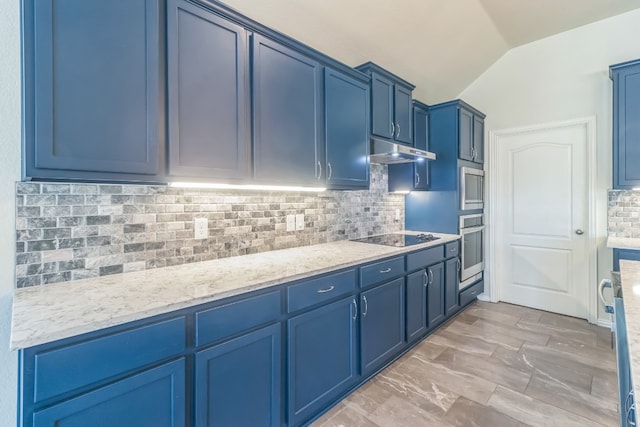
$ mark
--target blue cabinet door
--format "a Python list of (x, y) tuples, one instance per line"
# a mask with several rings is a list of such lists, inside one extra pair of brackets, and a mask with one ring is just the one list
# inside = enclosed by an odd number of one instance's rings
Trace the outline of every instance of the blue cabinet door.
[(227, 180), (236, 180), (250, 177), (250, 118), (248, 60), (248, 41), (245, 29), (185, 0), (169, 0), (167, 12), (168, 101), (169, 155), (168, 162), (169, 174), (175, 177), (203, 177)]
[(640, 135), (640, 61), (631, 62), (611, 67), (611, 76), (613, 80), (613, 186), (617, 190), (640, 186)]
[(162, 43), (160, 37), (163, 19), (158, 0), (104, 1), (89, 0), (46, 1), (26, 0), (23, 13), (25, 132), (25, 176), (35, 178), (156, 180), (161, 170), (164, 136), (160, 97), (164, 86), (160, 51)]
[(409, 274), (406, 279), (406, 326), (407, 342), (411, 343), (422, 337), (427, 330), (427, 282), (428, 278), (425, 270), (422, 270)]
[(404, 276), (362, 293), (361, 298), (361, 367), (363, 375), (369, 375), (398, 353), (405, 344), (405, 311)]
[(484, 164), (484, 118), (474, 115), (473, 126), (473, 138), (474, 156), (473, 161), (476, 163)]
[(321, 162), (324, 158), (322, 127), (321, 68), (319, 63), (274, 41), (258, 35), (252, 35), (253, 57), (253, 130), (254, 168), (255, 178), (262, 183), (273, 184), (317, 185), (325, 179), (326, 174)]
[(471, 161), (473, 160), (473, 114), (469, 111), (463, 108), (459, 108), (458, 124), (459, 146), (459, 158), (464, 160)]
[(275, 324), (196, 353), (196, 394), (195, 398), (196, 426), (280, 426), (282, 417), (281, 410), (282, 395), (281, 382), (282, 353), (281, 325)]
[(458, 299), (459, 277), (459, 271), (460, 263), (459, 258), (451, 258), (445, 262), (445, 290), (444, 294), (445, 316), (449, 317), (457, 312), (460, 308)]
[(327, 184), (334, 188), (369, 188), (369, 183), (369, 89), (368, 84), (359, 81), (329, 68), (325, 68), (325, 123)]
[(34, 427), (143, 427), (174, 427), (185, 426), (185, 359), (180, 359), (143, 372), (48, 408), (35, 412), (33, 422)]
[(427, 273), (429, 278), (428, 282), (427, 297), (427, 313), (429, 329), (432, 329), (444, 320), (445, 316), (444, 290), (445, 280), (445, 270), (443, 262), (427, 267)]
[(326, 406), (325, 405), (348, 389), (357, 378), (357, 350), (356, 331), (357, 305), (354, 297), (349, 297), (292, 318), (288, 322), (288, 367), (289, 425), (300, 425)]
[(380, 137), (392, 139), (395, 133), (395, 128), (393, 124), (394, 118), (394, 85), (392, 81), (374, 72), (371, 75), (371, 108), (372, 134)]
[(413, 145), (413, 125), (412, 90), (396, 84), (394, 88), (394, 113), (395, 133), (394, 137), (396, 141), (409, 145)]

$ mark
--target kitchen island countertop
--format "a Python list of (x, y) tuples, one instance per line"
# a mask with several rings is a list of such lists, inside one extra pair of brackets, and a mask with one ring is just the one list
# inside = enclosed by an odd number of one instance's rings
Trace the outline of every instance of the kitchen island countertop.
[(631, 368), (631, 375), (633, 383), (634, 396), (640, 396), (640, 295), (640, 261), (620, 260), (620, 266), (623, 301), (626, 323), (629, 351), (629, 357)]
[[(95, 278), (17, 289), (14, 295), (10, 346), (12, 350), (29, 347), (205, 303), (309, 277), (336, 270), (457, 240), (461, 237), (457, 235), (432, 233), (441, 239), (406, 247), (396, 247), (356, 242), (346, 240), (187, 264), (142, 271), (110, 275)], [(419, 234), (407, 230), (405, 234)]]

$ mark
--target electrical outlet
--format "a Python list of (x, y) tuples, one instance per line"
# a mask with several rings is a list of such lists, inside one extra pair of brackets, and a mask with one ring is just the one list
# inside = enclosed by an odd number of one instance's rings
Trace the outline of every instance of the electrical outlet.
[(298, 230), (304, 230), (305, 226), (304, 221), (305, 221), (304, 216), (304, 214), (297, 214), (295, 217), (295, 229)]
[(194, 238), (197, 239), (206, 239), (208, 236), (208, 219), (206, 218), (195, 218), (194, 223)]
[(287, 215), (286, 218), (286, 231), (295, 231), (296, 227), (296, 216), (294, 215)]

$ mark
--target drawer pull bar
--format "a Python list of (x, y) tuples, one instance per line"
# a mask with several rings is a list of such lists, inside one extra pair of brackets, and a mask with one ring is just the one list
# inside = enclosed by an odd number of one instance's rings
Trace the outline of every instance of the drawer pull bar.
[(336, 288), (332, 285), (330, 287), (323, 289), (321, 289), (317, 290), (317, 293), (325, 293), (330, 292)]
[(385, 274), (391, 272), (392, 270), (391, 268), (387, 268), (383, 270), (378, 271), (380, 272), (378, 273)]
[(364, 308), (362, 312), (362, 316), (365, 318), (368, 312), (368, 302), (366, 296), (363, 296)]

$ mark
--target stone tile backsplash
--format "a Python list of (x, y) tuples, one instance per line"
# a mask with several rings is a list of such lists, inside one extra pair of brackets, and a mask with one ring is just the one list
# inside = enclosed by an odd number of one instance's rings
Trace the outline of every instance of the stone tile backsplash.
[[(328, 191), (321, 193), (240, 191), (173, 188), (159, 185), (133, 185), (20, 182), (16, 184), (16, 240), (17, 248), (16, 271), (17, 288), (174, 265), (367, 236), (402, 230), (404, 222), (404, 199), (402, 195), (388, 193), (386, 167), (372, 164), (370, 191)], [(286, 231), (285, 217), (289, 214), (305, 214), (305, 231)], [(207, 217), (209, 238), (194, 240), (194, 218)], [(400, 210), (400, 220), (396, 220), (396, 210)]]
[(640, 190), (608, 190), (608, 235), (614, 237), (625, 237), (640, 238)]

